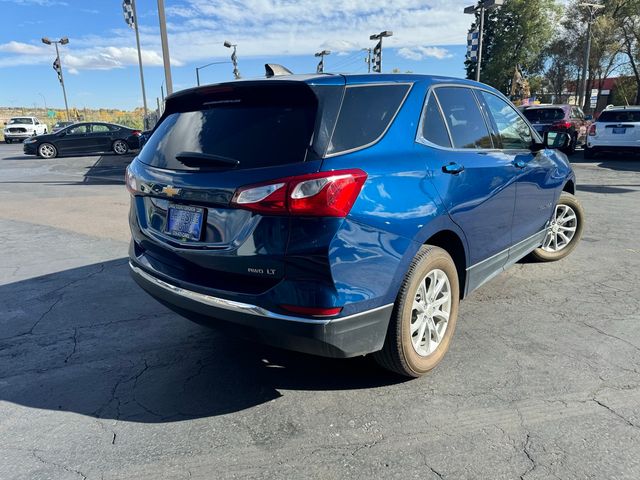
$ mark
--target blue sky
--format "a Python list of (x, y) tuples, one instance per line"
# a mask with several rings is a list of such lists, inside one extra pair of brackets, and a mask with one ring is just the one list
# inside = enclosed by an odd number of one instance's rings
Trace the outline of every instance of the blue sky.
[[(365, 53), (359, 49), (374, 46), (368, 35), (383, 30), (393, 30), (394, 36), (385, 40), (383, 70), (388, 71), (394, 68), (421, 73), (462, 76), (467, 29), (473, 17), (463, 14), (462, 10), (470, 0), (165, 0), (171, 53), (174, 91), (196, 85), (195, 67), (211, 62), (229, 60), (230, 50), (222, 46), (225, 39), (238, 44), (239, 69), (244, 78), (264, 75), (263, 63), (281, 63), (297, 73), (315, 71), (317, 60), (312, 53), (329, 48), (333, 52), (325, 61), (325, 71), (366, 72)], [(0, 106), (43, 106), (45, 99), (48, 106), (63, 107), (62, 92), (51, 64), (55, 58), (55, 49), (40, 42), (42, 35), (52, 38), (69, 37), (70, 43), (61, 49), (70, 107), (113, 108), (129, 109), (142, 105), (134, 33), (124, 22), (120, 0), (0, 0)], [(156, 0), (137, 0), (147, 95), (150, 105), (154, 107), (164, 78), (162, 64)], [(212, 66), (201, 71), (201, 80), (206, 83), (230, 80), (233, 76), (231, 64)]]

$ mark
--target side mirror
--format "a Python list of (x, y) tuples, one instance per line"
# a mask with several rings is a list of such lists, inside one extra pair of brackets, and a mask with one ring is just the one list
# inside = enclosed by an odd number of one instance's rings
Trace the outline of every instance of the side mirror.
[(568, 146), (570, 142), (570, 137), (568, 133), (562, 132), (557, 132), (549, 131), (544, 134), (544, 147), (552, 149), (560, 149), (564, 148)]
[(584, 116), (584, 120), (588, 121), (592, 121), (593, 119), (593, 115), (589, 114)]

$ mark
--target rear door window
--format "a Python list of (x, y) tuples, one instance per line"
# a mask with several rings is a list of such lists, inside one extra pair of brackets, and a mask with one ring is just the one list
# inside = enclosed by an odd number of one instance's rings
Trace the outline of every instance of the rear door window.
[(408, 84), (386, 84), (380, 85), (348, 86), (345, 90), (344, 97), (334, 131), (327, 151), (328, 155), (343, 153), (373, 144), (385, 133), (402, 104), (410, 88)]
[(441, 106), (455, 148), (470, 149), (480, 149), (493, 148), (491, 137), (484, 118), (473, 94), (469, 89), (458, 87), (439, 87), (435, 91)]
[(451, 148), (451, 143), (450, 138), (439, 107), (435, 95), (429, 95), (429, 96), (422, 121), (422, 137), (429, 142), (436, 145)]
[(220, 88), (221, 94), (209, 94), (204, 90), (182, 99), (174, 98), (175, 109), (185, 108), (168, 115), (155, 130), (139, 155), (141, 162), (160, 168), (180, 170), (216, 169), (226, 165), (216, 159), (238, 160), (238, 169), (257, 168), (304, 162), (314, 129), (317, 100), (308, 87), (300, 88), (271, 86), (264, 88)]

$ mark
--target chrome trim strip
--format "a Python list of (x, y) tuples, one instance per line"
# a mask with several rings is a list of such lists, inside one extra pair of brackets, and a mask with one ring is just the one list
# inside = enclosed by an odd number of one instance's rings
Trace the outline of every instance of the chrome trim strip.
[(340, 321), (347, 320), (378, 311), (392, 306), (393, 304), (386, 305), (344, 317), (330, 318), (319, 318), (315, 319), (283, 315), (272, 312), (261, 307), (245, 303), (233, 301), (196, 292), (173, 285), (149, 274), (129, 261), (129, 265), (132, 271), (147, 281), (163, 289), (175, 294), (203, 304), (230, 311), (262, 317), (304, 323), (324, 325)]
[(546, 228), (540, 231), (505, 249), (465, 269), (468, 271), (494, 258), (507, 252), (507, 253), (511, 250), (525, 243), (539, 235), (547, 232), (548, 228)]

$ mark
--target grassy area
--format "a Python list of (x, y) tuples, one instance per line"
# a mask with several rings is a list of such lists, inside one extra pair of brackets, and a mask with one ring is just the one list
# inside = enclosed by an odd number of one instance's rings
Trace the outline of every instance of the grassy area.
[[(69, 111), (72, 121), (100, 121), (118, 124), (138, 129), (142, 129), (143, 121), (143, 109), (138, 109), (131, 111), (126, 111), (114, 109), (77, 109), (73, 108)], [(66, 121), (66, 113), (64, 109), (49, 109), (48, 111), (42, 108), (14, 107), (0, 107), (0, 124), (3, 128), (5, 123), (12, 117), (21, 116), (35, 116), (42, 122), (47, 123), (50, 132), (54, 124), (58, 121)], [(1, 129), (0, 131), (0, 141), (4, 141)], [(48, 112), (53, 112), (53, 117), (48, 116)]]

